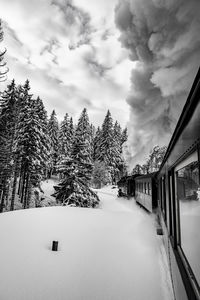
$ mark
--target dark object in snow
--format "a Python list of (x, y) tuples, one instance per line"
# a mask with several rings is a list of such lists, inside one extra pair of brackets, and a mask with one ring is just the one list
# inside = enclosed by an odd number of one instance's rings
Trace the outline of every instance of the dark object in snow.
[(157, 235), (163, 235), (163, 231), (161, 227), (157, 228)]
[(52, 251), (58, 251), (58, 241), (53, 241), (52, 244)]
[(118, 195), (116, 196), (121, 197), (127, 197), (127, 196), (124, 192), (123, 194), (121, 187), (118, 191)]

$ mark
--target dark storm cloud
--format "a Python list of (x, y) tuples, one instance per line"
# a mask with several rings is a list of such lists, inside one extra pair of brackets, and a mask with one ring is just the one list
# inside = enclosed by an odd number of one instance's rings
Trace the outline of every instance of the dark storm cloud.
[(128, 49), (132, 60), (138, 62), (132, 72), (131, 81), (131, 90), (129, 95), (127, 101), (131, 109), (129, 125), (129, 147), (131, 152), (129, 157), (133, 164), (144, 161), (145, 157), (153, 146), (157, 144), (161, 145), (167, 144), (172, 133), (186, 99), (193, 80), (199, 66), (200, 58), (200, 17), (199, 13), (200, 9), (200, 2), (196, 0), (187, 1), (187, 0), (129, 0), (125, 1), (120, 1), (116, 8), (115, 15), (116, 24), (121, 31), (120, 40), (123, 46)]

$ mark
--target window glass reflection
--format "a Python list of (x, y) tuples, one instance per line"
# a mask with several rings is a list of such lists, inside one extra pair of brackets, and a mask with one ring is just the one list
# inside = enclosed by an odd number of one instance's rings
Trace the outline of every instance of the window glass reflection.
[(200, 284), (200, 265), (199, 261), (200, 255), (200, 198), (199, 172), (199, 165), (197, 161), (194, 161), (182, 168), (176, 172), (177, 180), (177, 194), (179, 202), (180, 216), (181, 246), (184, 253), (192, 269), (199, 284)]

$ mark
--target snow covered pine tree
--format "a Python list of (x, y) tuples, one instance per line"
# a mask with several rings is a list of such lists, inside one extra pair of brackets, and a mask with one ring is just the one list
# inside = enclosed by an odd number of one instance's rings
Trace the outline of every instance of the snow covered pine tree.
[(63, 172), (65, 177), (58, 186), (55, 186), (55, 192), (53, 195), (59, 201), (66, 205), (70, 205), (82, 207), (96, 207), (99, 203), (99, 199), (96, 193), (92, 191), (89, 187), (89, 185), (93, 168), (91, 156), (92, 156), (91, 145), (91, 130), (89, 120), (86, 109), (84, 109), (80, 117), (76, 128), (75, 135), (71, 157), (66, 162), (66, 168)]
[(51, 178), (51, 176), (56, 170), (56, 166), (58, 159), (58, 140), (59, 130), (58, 121), (56, 115), (55, 110), (53, 110), (49, 120), (48, 126), (48, 130), (50, 139), (50, 159), (49, 172), (49, 176), (47, 177)]
[(14, 142), (16, 135), (16, 127), (18, 115), (17, 104), (17, 99), (18, 95), (16, 86), (14, 80), (7, 87), (3, 94), (1, 98), (0, 105), (1, 112), (0, 113), (0, 170), (1, 168), (0, 175), (0, 193), (1, 197), (0, 212), (2, 212), (5, 206), (7, 208), (8, 203), (9, 189), (11, 178), (14, 172), (16, 159), (14, 151)]
[(100, 131), (99, 134), (100, 135), (97, 150), (98, 148), (98, 152), (96, 155), (96, 159), (100, 162), (104, 162), (106, 166), (107, 167), (111, 177), (111, 183), (114, 184), (118, 175), (119, 171), (119, 166), (123, 163), (121, 155), (121, 146), (117, 136), (115, 138), (115, 135), (112, 117), (110, 112), (109, 109), (102, 125), (101, 133)]

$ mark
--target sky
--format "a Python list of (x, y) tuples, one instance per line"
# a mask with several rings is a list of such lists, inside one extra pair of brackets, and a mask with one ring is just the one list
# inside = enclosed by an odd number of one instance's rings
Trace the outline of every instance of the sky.
[(130, 59), (136, 63), (131, 73), (131, 84), (129, 94), (126, 100), (129, 105), (130, 111), (130, 115), (128, 125), (129, 136), (126, 154), (126, 159), (131, 169), (137, 163), (143, 164), (148, 156), (151, 149), (156, 145), (163, 146), (168, 144), (188, 95), (200, 64), (200, 0), (120, 0), (115, 12), (115, 18), (116, 24), (120, 30), (120, 40), (122, 44), (129, 52)]
[(117, 119), (123, 127), (127, 124), (129, 107), (125, 100), (129, 91), (131, 70), (134, 63), (129, 58), (128, 52), (118, 40), (120, 33), (115, 24), (115, 12), (116, 0), (103, 1), (91, 0), (0, 0), (0, 17), (3, 21), (4, 35), (4, 46), (8, 49), (5, 59), (9, 68), (8, 81), (15, 77), (16, 83), (23, 83), (27, 78), (30, 80), (31, 90), (34, 95), (42, 98), (49, 115), (54, 108), (60, 121), (66, 112), (77, 120), (83, 108), (87, 108), (90, 120), (95, 125), (101, 125), (108, 109), (110, 109), (113, 119)]
[(9, 68), (8, 80), (15, 78), (17, 83), (22, 83), (29, 78), (33, 94), (42, 98), (49, 114), (55, 108), (60, 121), (66, 112), (77, 120), (82, 109), (86, 106), (91, 122), (95, 125), (101, 125), (107, 110), (110, 109), (113, 118), (118, 120), (123, 127), (127, 124), (129, 137), (124, 152), (125, 158), (130, 169), (138, 163), (144, 163), (151, 149), (156, 145), (163, 146), (168, 144), (182, 110), (199, 67), (200, 59), (200, 0), (61, 0), (0, 0), (0, 16), (4, 22), (4, 44), (7, 49), (7, 53), (5, 59)]

